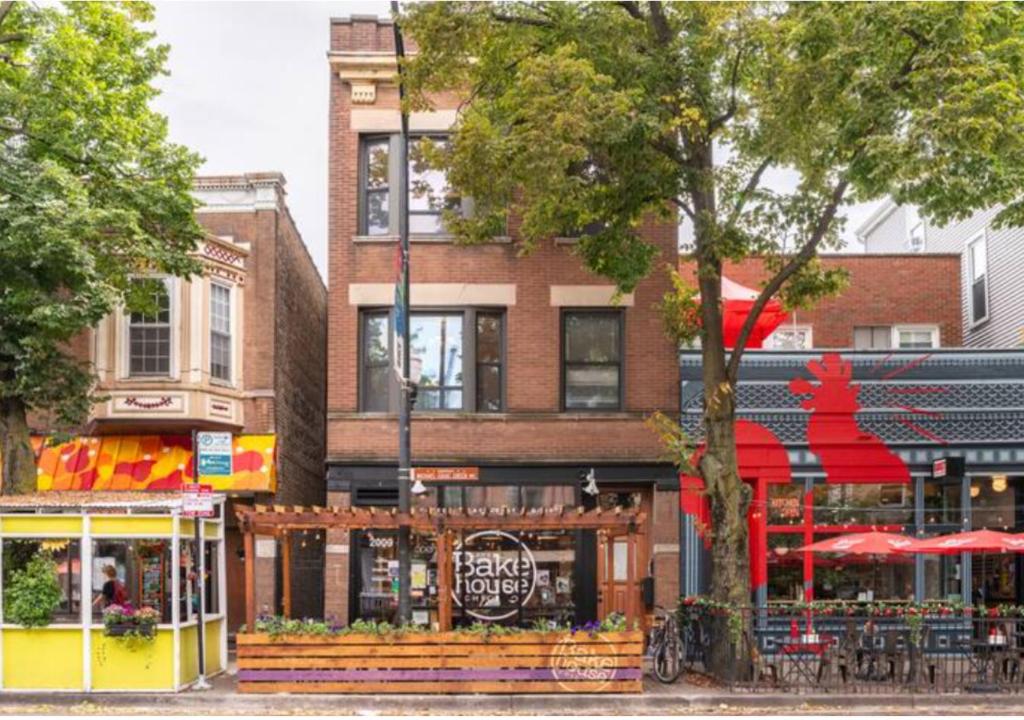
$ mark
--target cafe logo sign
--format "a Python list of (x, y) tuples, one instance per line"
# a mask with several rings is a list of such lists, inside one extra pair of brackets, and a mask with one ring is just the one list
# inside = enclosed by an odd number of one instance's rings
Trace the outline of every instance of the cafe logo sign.
[(552, 651), (550, 658), (550, 667), (553, 679), (567, 692), (599, 692), (616, 678), (616, 647), (602, 636), (586, 637), (586, 641), (581, 641), (574, 636), (570, 636), (559, 641)]
[(456, 546), (453, 554), (454, 576), (453, 599), (469, 615), (482, 621), (496, 621), (511, 617), (530, 600), (536, 587), (537, 567), (532, 551), (517, 537), (504, 531), (488, 530), (469, 535)]

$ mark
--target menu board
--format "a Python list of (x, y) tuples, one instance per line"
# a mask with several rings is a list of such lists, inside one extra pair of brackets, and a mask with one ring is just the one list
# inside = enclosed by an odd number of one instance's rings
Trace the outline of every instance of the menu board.
[(140, 576), (141, 602), (142, 606), (149, 606), (162, 613), (162, 601), (164, 594), (164, 566), (163, 553), (140, 558)]

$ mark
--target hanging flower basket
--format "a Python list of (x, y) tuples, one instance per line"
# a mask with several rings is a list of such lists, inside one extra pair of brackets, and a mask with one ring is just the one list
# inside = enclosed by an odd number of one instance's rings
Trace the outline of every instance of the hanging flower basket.
[(127, 604), (122, 605), (111, 605), (104, 609), (103, 615), (104, 621), (104, 633), (107, 637), (152, 639), (155, 634), (156, 626), (161, 616), (155, 609), (145, 606), (137, 610)]

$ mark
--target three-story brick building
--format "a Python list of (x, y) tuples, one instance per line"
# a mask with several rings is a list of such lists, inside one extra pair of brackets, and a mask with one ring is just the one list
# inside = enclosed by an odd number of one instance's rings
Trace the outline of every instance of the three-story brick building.
[[(658, 577), (656, 596), (669, 605), (677, 593), (677, 480), (645, 418), (656, 409), (674, 414), (678, 407), (678, 368), (655, 305), (669, 286), (667, 275), (658, 273), (618, 300), (610, 282), (585, 272), (569, 238), (552, 239), (522, 258), (514, 220), (507, 236), (473, 247), (457, 246), (445, 232), (439, 211), (450, 199), (443, 173), (426, 168), (419, 155), (424, 143), (442, 142), (456, 120), (457, 97), (441, 97), (434, 111), (412, 114), (410, 152), (411, 352), (421, 374), (412, 423), (413, 466), (432, 469), (426, 492), (415, 499), (419, 506), (532, 508), (626, 504), (646, 508), (650, 518), (641, 551), (641, 568)], [(392, 312), (396, 274), (399, 110), (391, 23), (371, 16), (332, 21), (331, 34), (329, 237), (330, 277), (328, 350), (327, 481), (330, 504), (386, 506), (397, 503), (398, 387), (393, 367)], [(593, 533), (526, 534), (515, 538), (535, 560), (536, 588), (517, 602), (513, 614), (521, 621), (542, 618), (589, 619), (622, 608), (624, 592), (597, 593), (598, 562), (616, 579), (625, 580), (624, 545), (598, 560)], [(395, 606), (396, 543), (392, 535), (337, 532), (328, 539), (325, 607), (341, 620), (368, 617), (393, 618)], [(414, 617), (427, 621), (433, 569), (427, 546), (413, 560)], [(672, 224), (650, 224), (641, 231), (660, 251), (660, 263), (677, 261), (677, 230)], [(457, 600), (456, 619), (481, 616), (474, 603), (505, 606), (508, 597)], [(596, 480), (596, 496), (583, 491), (591, 476)], [(495, 538), (460, 538), (465, 547)]]

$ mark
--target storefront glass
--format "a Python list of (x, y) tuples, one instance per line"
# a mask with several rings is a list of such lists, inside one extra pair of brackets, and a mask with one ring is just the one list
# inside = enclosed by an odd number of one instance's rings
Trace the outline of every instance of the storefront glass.
[[(896, 555), (882, 557), (832, 554), (814, 554), (814, 599), (819, 600), (909, 600), (913, 598), (914, 562), (913, 557)], [(816, 543), (836, 536), (832, 534), (821, 534), (814, 537)]]
[(815, 525), (840, 526), (846, 525), (867, 526), (895, 526), (912, 525), (914, 521), (913, 486), (909, 484), (834, 484), (816, 483), (813, 490), (814, 518)]
[(112, 603), (121, 596), (136, 609), (145, 606), (151, 607), (161, 613), (161, 622), (171, 623), (171, 608), (173, 568), (171, 562), (171, 541), (164, 539), (104, 539), (94, 541), (93, 546), (91, 593), (94, 615), (97, 621), (101, 618), (103, 608)]
[(796, 601), (802, 599), (804, 586), (803, 554), (793, 551), (804, 544), (803, 533), (773, 533), (768, 535), (768, 579), (767, 588), (769, 601)]
[(58, 580), (61, 590), (61, 602), (53, 616), (53, 623), (74, 624), (80, 622), (81, 593), (80, 570), (80, 541), (71, 539), (35, 539), (9, 538), (2, 541), (3, 563), (3, 589), (10, 588), (15, 577), (24, 571), (33, 559), (40, 556), (50, 559), (56, 566)]

